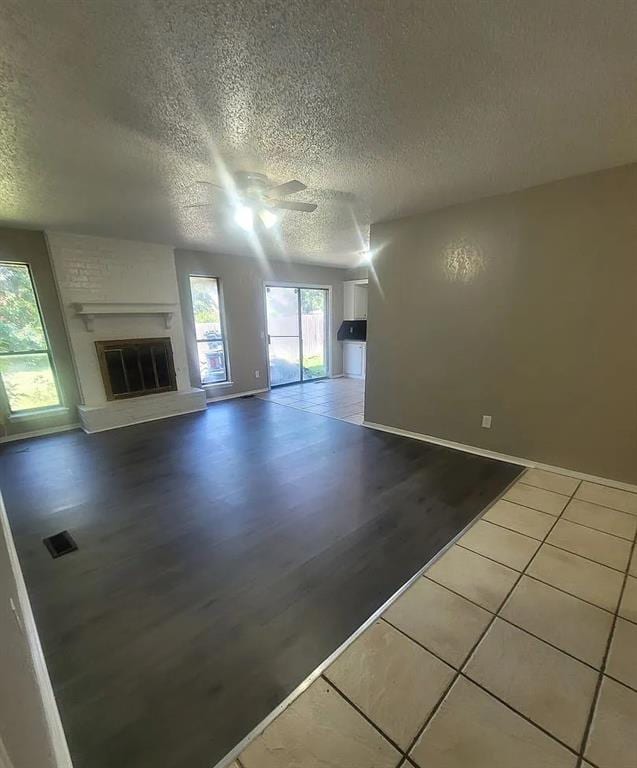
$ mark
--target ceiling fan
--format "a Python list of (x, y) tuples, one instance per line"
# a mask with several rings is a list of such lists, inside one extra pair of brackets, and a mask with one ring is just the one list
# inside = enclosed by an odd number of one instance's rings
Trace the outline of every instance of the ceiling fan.
[[(318, 204), (299, 201), (280, 199), (307, 189), (306, 185), (296, 179), (280, 184), (273, 184), (265, 174), (253, 172), (236, 172), (226, 187), (206, 181), (195, 182), (220, 189), (234, 208), (234, 217), (237, 224), (247, 231), (253, 230), (258, 220), (267, 230), (277, 223), (278, 217), (274, 211), (278, 209), (307, 213), (315, 212)], [(185, 208), (207, 207), (212, 205), (212, 202), (189, 204)]]

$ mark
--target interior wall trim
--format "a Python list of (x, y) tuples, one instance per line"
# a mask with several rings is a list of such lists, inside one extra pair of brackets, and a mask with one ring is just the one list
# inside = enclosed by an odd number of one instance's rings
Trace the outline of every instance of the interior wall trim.
[(499, 495), (492, 500), (455, 536), (390, 597), (348, 638), (304, 680), (268, 715), (228, 753), (212, 768), (231, 768), (232, 763), (237, 760), (249, 744), (253, 741), (323, 673), (363, 632), (367, 629), (405, 592), (436, 562), (467, 532), (471, 529), (494, 504), (499, 501), (518, 480), (518, 475), (505, 487)]
[(363, 425), (373, 429), (426, 442), (485, 457), (530, 468), (536, 468), (615, 488), (637, 493), (637, 485), (585, 473), (570, 469), (546, 464), (529, 459), (496, 452), (485, 449), (448, 440), (425, 434), (402, 429), (364, 420)]
[(51, 434), (68, 431), (82, 428), (78, 422), (71, 424), (59, 426), (11, 435), (8, 435), (0, 437), (0, 443), (3, 443), (35, 437), (45, 436)]
[(16, 587), (18, 604), (22, 620), (24, 635), (26, 639), (36, 681), (39, 691), (56, 768), (73, 768), (68, 746), (40, 641), (26, 586), (20, 565), (3, 499), (0, 494), (0, 521), (7, 547), (9, 561)]
[(267, 387), (263, 388), (245, 391), (229, 394), (207, 399), (207, 404), (213, 403), (221, 401), (239, 398), (259, 394), (270, 390)]
[(0, 768), (13, 768), (13, 763), (12, 763), (4, 745), (1, 735), (0, 736)]

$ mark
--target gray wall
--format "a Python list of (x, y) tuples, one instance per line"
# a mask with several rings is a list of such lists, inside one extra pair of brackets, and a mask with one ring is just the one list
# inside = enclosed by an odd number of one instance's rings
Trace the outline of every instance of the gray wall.
[[(232, 386), (215, 387), (208, 389), (208, 399), (267, 387), (266, 328), (264, 302), (264, 280), (331, 286), (331, 310), (330, 315), (332, 376), (342, 373), (342, 356), (341, 343), (336, 341), (336, 334), (343, 318), (343, 281), (347, 270), (271, 261), (264, 264), (252, 257), (194, 251), (175, 250), (175, 258), (192, 386), (200, 386), (199, 372), (194, 341), (195, 333), (188, 278), (190, 274), (209, 275), (220, 279), (225, 313), (227, 339), (232, 381)], [(257, 380), (254, 373), (258, 369), (262, 374)]]
[[(422, 215), (375, 225), (371, 234), (379, 285), (370, 280), (366, 420), (622, 481), (637, 483), (637, 165), (630, 165)], [(480, 428), (482, 414), (493, 415), (492, 430)]]
[(0, 261), (27, 263), (31, 268), (34, 281), (55, 363), (57, 375), (66, 411), (9, 419), (9, 415), (0, 409), (0, 436), (6, 436), (77, 423), (76, 408), (78, 397), (75, 375), (58, 296), (55, 285), (44, 235), (42, 232), (16, 229), (0, 228)]

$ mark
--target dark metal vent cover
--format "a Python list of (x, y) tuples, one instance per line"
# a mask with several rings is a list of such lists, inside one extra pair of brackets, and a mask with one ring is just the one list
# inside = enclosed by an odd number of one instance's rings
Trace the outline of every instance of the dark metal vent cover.
[(43, 539), (43, 542), (53, 558), (56, 558), (74, 551), (78, 549), (77, 545), (69, 533), (66, 530)]

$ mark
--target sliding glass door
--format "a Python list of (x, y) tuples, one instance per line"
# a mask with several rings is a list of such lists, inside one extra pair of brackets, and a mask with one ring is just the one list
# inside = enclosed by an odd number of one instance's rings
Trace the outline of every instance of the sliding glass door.
[(266, 291), (267, 323), (268, 327), (268, 350), (271, 387), (301, 381), (301, 356), (298, 288), (267, 286)]
[(266, 301), (268, 336), (268, 349), (271, 387), (325, 377), (328, 373), (327, 356), (327, 289), (286, 286), (266, 286)]

